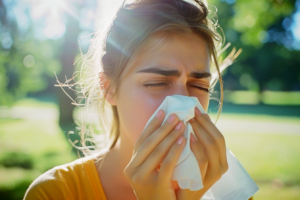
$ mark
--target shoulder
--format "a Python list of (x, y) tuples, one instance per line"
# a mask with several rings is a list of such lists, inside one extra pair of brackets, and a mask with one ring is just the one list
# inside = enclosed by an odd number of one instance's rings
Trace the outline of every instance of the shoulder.
[(76, 199), (72, 196), (77, 196), (78, 188), (81, 188), (81, 185), (85, 184), (84, 181), (88, 181), (88, 179), (84, 177), (87, 176), (86, 170), (88, 170), (89, 166), (95, 161), (90, 157), (84, 157), (63, 165), (57, 166), (49, 170), (43, 174), (33, 181), (27, 190), (23, 200), (40, 199), (44, 200), (49, 199), (58, 199), (56, 200), (65, 199)]

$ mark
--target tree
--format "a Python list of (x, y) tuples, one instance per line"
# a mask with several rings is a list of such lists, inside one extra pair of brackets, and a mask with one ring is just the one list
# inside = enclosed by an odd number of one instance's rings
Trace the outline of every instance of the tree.
[(300, 90), (299, 86), (300, 76), (300, 68), (296, 66), (299, 61), (299, 52), (297, 48), (298, 44), (290, 30), (291, 23), (293, 23), (292, 16), (296, 11), (295, 4), (298, 1), (270, 0), (255, 1), (243, 0), (224, 0), (220, 2), (215, 0), (211, 2), (219, 8), (218, 13), (219, 22), (224, 31), (227, 42), (231, 42), (233, 46), (244, 49), (242, 53), (237, 59), (237, 62), (228, 68), (224, 73), (224, 88), (230, 90), (239, 90), (243, 89), (261, 92), (264, 90), (284, 90), (288, 91), (295, 90)]

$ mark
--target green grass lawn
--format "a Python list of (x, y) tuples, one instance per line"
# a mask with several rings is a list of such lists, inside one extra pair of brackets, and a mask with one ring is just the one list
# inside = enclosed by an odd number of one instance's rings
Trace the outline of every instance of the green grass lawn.
[[(293, 200), (300, 199), (300, 130), (297, 135), (297, 128), (300, 124), (300, 118), (294, 117), (281, 117), (262, 115), (252, 115), (230, 114), (222, 113), (217, 125), (220, 124), (220, 131), (224, 134), (228, 148), (232, 151), (261, 189), (254, 196), (254, 200), (274, 200), (278, 199)], [(39, 175), (54, 166), (67, 163), (75, 159), (71, 151), (71, 146), (67, 141), (58, 125), (56, 120), (16, 119), (0, 119), (0, 196), (6, 199), (20, 199), (31, 182)], [(44, 109), (43, 105), (48, 109), (57, 109), (56, 104), (27, 101), (19, 103), (18, 106), (26, 106)], [(269, 125), (270, 132), (264, 131), (260, 133), (261, 127), (257, 126), (258, 122), (263, 122)], [(285, 132), (281, 125), (286, 125), (287, 131)], [(250, 125), (243, 129), (243, 125)], [(289, 131), (289, 127), (293, 127), (292, 131)], [(212, 119), (216, 116), (211, 114)]]
[(260, 188), (259, 192), (255, 195), (255, 199), (259, 200), (272, 199), (284, 199), (286, 200), (299, 199), (300, 195), (300, 172), (299, 168), (300, 164), (300, 149), (299, 145), (300, 139), (300, 135), (293, 135), (263, 134), (247, 134), (233, 133), (231, 134), (226, 134), (226, 140), (228, 146), (245, 168), (250, 175), (256, 182)]
[[(231, 150), (245, 168), (249, 174), (255, 181), (260, 189), (254, 196), (254, 200), (278, 200), (293, 200), (300, 199), (300, 172), (299, 168), (300, 164), (300, 118), (294, 117), (281, 117), (262, 115), (221, 114), (221, 116), (217, 123), (217, 126), (224, 135), (226, 140), (227, 147)], [(268, 126), (264, 128), (264, 132), (261, 132), (261, 124), (265, 124)], [(212, 114), (211, 117), (213, 120), (217, 116)], [(248, 126), (245, 122), (249, 122)], [(231, 127), (224, 127), (228, 125)]]
[(26, 190), (31, 182), (41, 174), (54, 166), (67, 163), (75, 159), (76, 157), (71, 151), (71, 145), (69, 145), (58, 125), (56, 121), (16, 119), (0, 119), (0, 193), (1, 199), (9, 200), (22, 199)]

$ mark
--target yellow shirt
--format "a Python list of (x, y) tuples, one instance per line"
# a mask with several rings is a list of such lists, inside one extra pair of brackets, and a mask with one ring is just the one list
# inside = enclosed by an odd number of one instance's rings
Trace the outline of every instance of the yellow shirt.
[[(67, 164), (55, 167), (40, 176), (30, 185), (25, 194), (24, 200), (107, 200), (99, 178), (97, 170), (94, 161), (91, 157), (84, 157)], [(248, 199), (251, 200), (252, 198)]]
[(89, 157), (84, 157), (67, 164), (55, 167), (40, 176), (30, 185), (25, 194), (24, 200), (107, 200), (100, 181), (96, 167), (94, 163), (94, 160)]

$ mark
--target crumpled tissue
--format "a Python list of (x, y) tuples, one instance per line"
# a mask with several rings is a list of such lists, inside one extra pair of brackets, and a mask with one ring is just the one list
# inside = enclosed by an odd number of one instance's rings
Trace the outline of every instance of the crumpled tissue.
[[(230, 150), (226, 147), (227, 160), (229, 168), (227, 172), (211, 187), (201, 199), (204, 200), (247, 200), (257, 192), (259, 188)], [(183, 136), (189, 141), (190, 141), (190, 133), (195, 136), (194, 131), (191, 125), (188, 121), (196, 116), (194, 112), (196, 106), (204, 115), (205, 111), (197, 98), (180, 95), (174, 95), (170, 96), (167, 96), (162, 103), (150, 118), (145, 127), (149, 124), (156, 115), (156, 114), (161, 108), (166, 113), (163, 125), (172, 113), (175, 113), (186, 126), (186, 128)], [(200, 170), (195, 156), (190, 147), (190, 142), (185, 142), (186, 144), (179, 158), (173, 173), (172, 180), (176, 180), (180, 188), (185, 189), (190, 189), (191, 191), (200, 190), (203, 186)]]

